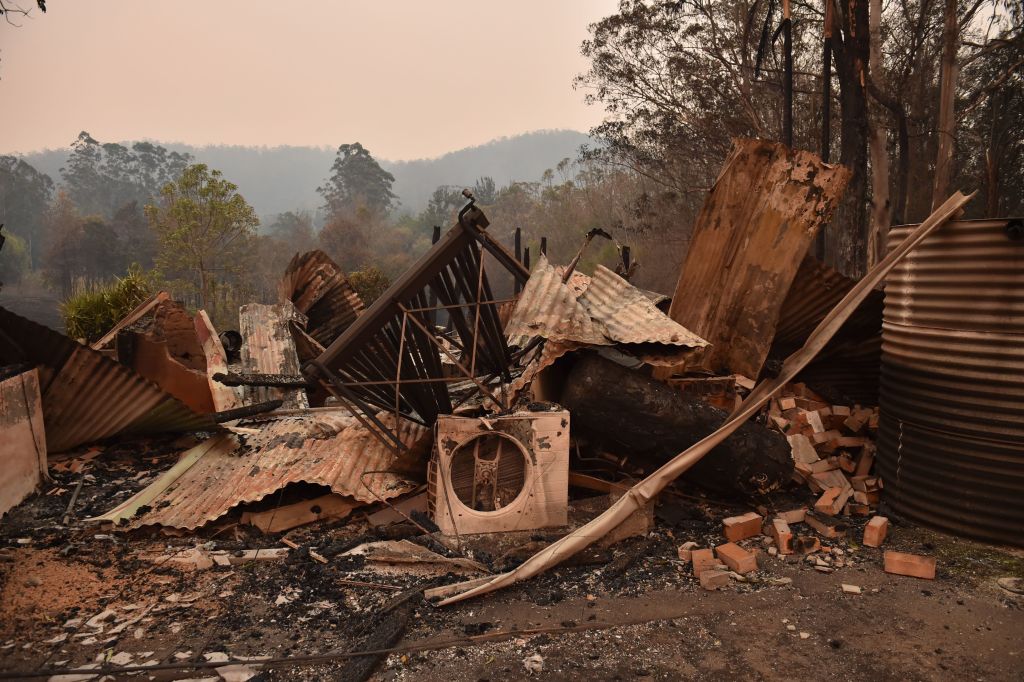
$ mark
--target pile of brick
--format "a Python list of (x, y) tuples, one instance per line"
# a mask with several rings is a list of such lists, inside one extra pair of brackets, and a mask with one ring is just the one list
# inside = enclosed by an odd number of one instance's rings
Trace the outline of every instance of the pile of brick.
[[(731, 580), (750, 580), (746, 576), (762, 568), (770, 556), (785, 559), (802, 558), (816, 571), (826, 573), (854, 565), (866, 557), (856, 558), (857, 542), (847, 537), (848, 527), (840, 521), (803, 508), (773, 514), (752, 512), (723, 519), (722, 532), (727, 541), (712, 548), (702, 548), (695, 542), (686, 542), (678, 548), (678, 558), (691, 564), (693, 573), (704, 589), (713, 590), (727, 586)], [(927, 579), (935, 578), (935, 558), (885, 550), (882, 555), (884, 572)], [(886, 538), (890, 521), (885, 517), (875, 516), (865, 526), (859, 543), (866, 548), (880, 548)], [(843, 584), (843, 591), (860, 593), (860, 587)], [(793, 526), (807, 526), (811, 532), (798, 535)]]
[(805, 484), (820, 497), (814, 506), (816, 512), (828, 516), (844, 515), (869, 516), (877, 506), (883, 485), (881, 477), (872, 474), (876, 450), (875, 441), (878, 428), (879, 408), (831, 404), (802, 384), (792, 384), (771, 402), (767, 411), (770, 424), (784, 434), (789, 441), (795, 464), (794, 481)]

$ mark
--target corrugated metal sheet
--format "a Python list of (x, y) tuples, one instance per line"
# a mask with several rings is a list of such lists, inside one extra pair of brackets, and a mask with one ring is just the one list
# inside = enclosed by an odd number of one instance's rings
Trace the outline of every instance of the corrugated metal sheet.
[(592, 318), (604, 326), (606, 336), (619, 343), (654, 343), (675, 346), (685, 346), (693, 348), (702, 348), (708, 345), (706, 341), (674, 321), (656, 307), (655, 303), (641, 291), (604, 266), (598, 265), (589, 286), (578, 300)]
[(603, 326), (595, 322), (578, 300), (572, 289), (562, 282), (562, 277), (550, 264), (545, 256), (541, 253), (521, 294), (506, 329), (510, 344), (524, 345), (530, 338), (538, 335), (548, 340), (568, 341), (590, 345), (608, 345), (612, 342), (605, 335)]
[[(323, 409), (262, 424), (258, 435), (246, 436), (226, 435), (202, 444), (182, 457), (187, 466), (172, 470), (134, 497), (97, 520), (115, 521), (131, 517), (140, 502), (149, 510), (129, 523), (129, 528), (151, 525), (193, 529), (218, 518), (239, 504), (258, 501), (289, 484), (303, 482), (329, 487), (334, 492), (367, 504), (415, 490), (418, 484), (398, 474), (382, 472), (396, 466), (396, 455), (362, 426), (351, 414), (343, 410)], [(383, 414), (377, 416), (392, 427), (406, 445), (424, 455), (429, 447), (430, 429), (404, 420), (395, 428), (393, 415)]]
[(364, 304), (338, 265), (322, 251), (316, 250), (301, 254), (296, 254), (288, 266), (279, 288), (281, 299), (292, 301), (298, 310), (309, 318), (306, 330), (319, 344), (325, 347), (346, 330), (364, 309)]
[[(878, 405), (883, 294), (879, 289), (871, 292), (817, 358), (802, 371), (797, 379), (837, 403), (853, 402), (867, 405)], [(806, 256), (782, 305), (776, 335), (768, 357), (779, 363), (800, 347), (826, 315), (857, 283), (811, 256)]]
[[(705, 347), (707, 342), (684, 328), (658, 309), (650, 296), (632, 285), (609, 269), (598, 265), (593, 278), (574, 272), (567, 283), (562, 283), (563, 269), (552, 267), (545, 257), (541, 254), (517, 303), (506, 330), (511, 343), (523, 345), (532, 337), (539, 335), (550, 341), (581, 345), (604, 346), (615, 344), (656, 344), (697, 349)], [(645, 348), (653, 357), (666, 352), (665, 348)]]
[(217, 425), (207, 416), (195, 414), (182, 403), (120, 364), (92, 349), (0, 307), (0, 365), (26, 361), (39, 366), (47, 446), (51, 452), (59, 452), (87, 443), (118, 435), (218, 429)]
[[(239, 314), (240, 332), (243, 338), (241, 357), (243, 369), (249, 373), (293, 375), (300, 374), (300, 364), (289, 323), (299, 316), (293, 304), (286, 302), (277, 305), (249, 304), (240, 307)], [(284, 400), (284, 409), (302, 409), (310, 407), (304, 389), (286, 389), (253, 386), (244, 388), (245, 404), (253, 404), (278, 399)]]
[[(1024, 545), (1024, 506), (1020, 501), (1024, 493), (1024, 242), (1008, 238), (1005, 220), (952, 222), (937, 231), (891, 273), (886, 285), (883, 336), (881, 401), (882, 413), (879, 464), (884, 477), (886, 498), (898, 513), (923, 523), (980, 539)], [(891, 229), (890, 243), (898, 242), (913, 228), (906, 226)]]

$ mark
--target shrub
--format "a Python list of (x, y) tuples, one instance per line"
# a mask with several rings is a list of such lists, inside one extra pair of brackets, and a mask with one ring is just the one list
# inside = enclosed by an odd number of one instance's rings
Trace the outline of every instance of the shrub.
[(64, 318), (67, 335), (73, 338), (84, 339), (90, 343), (98, 339), (135, 308), (153, 295), (153, 284), (139, 266), (133, 264), (125, 277), (116, 279), (113, 283), (81, 292), (70, 297), (61, 304), (61, 312)]
[(359, 295), (364, 304), (368, 306), (387, 290), (391, 283), (389, 279), (378, 267), (368, 266), (361, 270), (352, 272), (348, 276), (349, 282)]

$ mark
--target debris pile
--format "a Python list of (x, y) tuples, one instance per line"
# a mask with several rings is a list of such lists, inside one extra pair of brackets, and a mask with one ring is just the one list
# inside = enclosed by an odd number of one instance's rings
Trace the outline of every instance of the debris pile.
[(816, 512), (829, 516), (843, 515), (867, 516), (878, 506), (883, 483), (881, 477), (873, 474), (879, 418), (878, 408), (829, 404), (803, 384), (798, 383), (785, 388), (769, 405), (768, 416), (773, 426), (785, 435), (790, 444), (794, 466), (794, 479), (807, 485), (812, 492), (822, 495), (813, 506)]
[[(326, 617), (344, 601), (355, 613), (373, 607), (379, 632), (352, 628), (381, 651), (398, 642), (417, 599), (440, 607), (536, 577), (563, 562), (613, 581), (641, 558), (668, 546), (665, 575), (716, 591), (734, 583), (778, 587), (788, 583), (772, 569), (790, 562), (822, 575), (871, 561), (893, 574), (934, 579), (935, 558), (879, 549), (887, 540), (890, 519), (877, 515), (885, 487), (874, 466), (880, 412), (842, 377), (813, 364), (824, 351), (832, 364), (843, 364), (842, 349), (870, 347), (877, 335), (877, 290), (889, 270), (927, 235), (955, 215), (969, 198), (956, 193), (858, 283), (839, 279), (805, 253), (841, 198), (849, 172), (760, 139), (738, 141), (700, 215), (672, 303), (629, 282), (638, 265), (617, 242), (623, 263), (587, 275), (576, 270), (588, 243), (611, 235), (594, 229), (567, 266), (554, 266), (542, 253), (530, 271), (487, 231), (488, 221), (470, 195), (457, 223), (374, 303), (365, 307), (338, 266), (319, 250), (295, 256), (283, 276), (277, 302), (242, 305), (237, 330), (216, 330), (204, 310), (193, 314), (161, 291), (89, 347), (0, 309), (1, 512), (11, 510), (35, 489), (55, 523), (24, 539), (84, 555), (89, 537), (122, 548), (127, 538), (174, 538), (131, 557), (135, 565), (213, 575), (218, 595), (231, 593), (218, 581), (238, 570), (300, 571), (318, 585), (263, 588), (272, 604), (307, 619)], [(174, 593), (152, 603), (116, 606), (68, 620), (53, 647), (72, 640), (104, 646), (200, 599), (200, 595)], [(801, 281), (800, 271), (837, 284), (831, 295), (803, 305), (787, 296)], [(201, 651), (207, 664), (256, 668), (250, 660)], [(501, 299), (484, 262), (495, 263), (515, 295)], [(381, 657), (354, 655), (351, 665), (369, 675)], [(535, 654), (522, 660), (528, 674), (544, 673), (545, 659)], [(102, 665), (124, 665), (149, 658), (119, 654)], [(395, 595), (391, 602), (355, 596), (360, 591)], [(707, 495), (728, 497), (725, 519)], [(843, 583), (843, 593), (860, 594), (858, 585)], [(189, 651), (181, 661), (205, 666)]]

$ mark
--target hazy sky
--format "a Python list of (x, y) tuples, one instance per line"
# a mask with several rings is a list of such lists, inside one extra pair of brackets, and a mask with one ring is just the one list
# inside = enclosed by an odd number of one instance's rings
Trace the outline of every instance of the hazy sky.
[[(196, 144), (331, 145), (359, 140), (379, 157), (395, 160), (433, 156), (500, 137), (548, 127), (586, 130), (600, 119), (600, 109), (583, 104), (584, 92), (572, 89), (572, 78), (588, 65), (578, 52), (588, 24), (614, 11), (617, 0), (382, 0), (297, 2), (256, 0), (176, 1), (164, 0), (49, 0), (45, 16), (36, 11), (17, 28), (0, 23), (0, 153), (66, 146), (84, 129), (101, 141), (145, 139)], [(24, 7), (35, 6), (35, 0), (16, 0)]]

